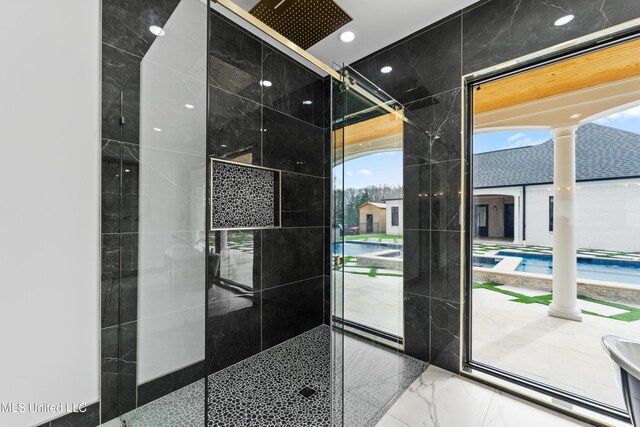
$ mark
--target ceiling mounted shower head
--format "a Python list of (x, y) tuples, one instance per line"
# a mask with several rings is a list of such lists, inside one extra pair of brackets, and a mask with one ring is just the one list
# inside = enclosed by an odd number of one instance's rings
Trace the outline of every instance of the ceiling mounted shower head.
[(350, 16), (332, 0), (261, 0), (249, 11), (252, 15), (303, 49), (307, 49), (353, 20)]

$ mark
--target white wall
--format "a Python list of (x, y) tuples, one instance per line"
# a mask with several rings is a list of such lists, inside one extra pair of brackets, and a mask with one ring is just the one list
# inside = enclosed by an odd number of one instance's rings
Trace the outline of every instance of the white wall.
[[(387, 207), (386, 210), (386, 234), (391, 235), (403, 235), (403, 200), (387, 200), (385, 202)], [(399, 221), (397, 226), (392, 226), (392, 207), (399, 207)]]
[[(0, 109), (0, 123), (2, 151), (0, 158), (0, 180), (2, 199), (0, 203), (0, 284), (2, 291), (0, 302), (1, 347), (0, 364), (0, 403), (93, 403), (99, 398), (99, 301), (100, 139), (99, 135), (100, 53), (100, 2), (96, 0), (69, 0), (60, 2), (3, 0), (0, 4), (0, 49), (2, 53)], [(0, 426), (28, 426), (62, 415), (54, 413), (28, 413), (11, 414), (0, 412)]]
[[(577, 248), (607, 249), (625, 251), (640, 251), (640, 179), (626, 179), (621, 180), (578, 183), (577, 196)], [(526, 244), (553, 246), (553, 233), (548, 231), (548, 197), (553, 195), (553, 185), (527, 187), (526, 206)]]
[[(205, 227), (206, 117), (206, 6), (198, 0), (182, 0), (164, 27), (165, 35), (156, 39), (141, 63), (140, 184), (138, 336), (137, 381), (141, 384), (204, 359), (205, 275), (204, 231)], [(194, 105), (192, 109), (186, 108), (185, 104)]]

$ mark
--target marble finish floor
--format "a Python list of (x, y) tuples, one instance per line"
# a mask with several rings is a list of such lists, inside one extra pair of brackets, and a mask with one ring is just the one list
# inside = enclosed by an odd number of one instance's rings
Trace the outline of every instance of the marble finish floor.
[(453, 374), (432, 365), (418, 378), (387, 412), (376, 427), (541, 427), (558, 427), (585, 426), (585, 424), (559, 414), (502, 393), (501, 392)]
[[(310, 331), (209, 376), (208, 410), (209, 414), (208, 426), (242, 427), (261, 426), (318, 426), (373, 427), (420, 373), (425, 368), (424, 363), (387, 348), (338, 332), (332, 332), (328, 326), (320, 326)], [(123, 415), (129, 427), (188, 427), (204, 425), (205, 398), (204, 379)], [(307, 386), (315, 392), (307, 398), (299, 391)]]

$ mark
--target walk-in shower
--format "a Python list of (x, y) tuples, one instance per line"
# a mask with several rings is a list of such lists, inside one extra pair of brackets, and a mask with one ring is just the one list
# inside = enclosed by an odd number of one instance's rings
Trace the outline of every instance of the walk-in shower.
[[(103, 215), (110, 221), (103, 232), (105, 267), (103, 273), (103, 323), (102, 421), (137, 426), (375, 425), (390, 405), (424, 369), (422, 361), (404, 356), (402, 239), (347, 243), (345, 194), (349, 192), (349, 160), (388, 153), (398, 156), (390, 199), (402, 199), (402, 139), (406, 124), (401, 105), (351, 69), (340, 67), (327, 76), (269, 36), (219, 4), (208, 6), (197, 0), (181, 0), (156, 8), (132, 10), (104, 1), (104, 83)], [(345, 245), (362, 244), (358, 266), (354, 255), (344, 252)], [(396, 206), (391, 224), (399, 229), (400, 208)], [(369, 299), (370, 311), (353, 311)], [(362, 135), (362, 129), (374, 126), (375, 133)], [(133, 37), (134, 30), (144, 31), (144, 38)], [(375, 288), (385, 288), (384, 295), (373, 295)], [(394, 258), (386, 252), (394, 245)]]

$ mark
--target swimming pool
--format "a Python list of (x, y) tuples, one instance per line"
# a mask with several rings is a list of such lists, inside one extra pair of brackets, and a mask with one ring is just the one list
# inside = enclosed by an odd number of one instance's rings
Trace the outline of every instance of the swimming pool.
[[(403, 246), (398, 244), (373, 243), (361, 242), (344, 242), (344, 256), (357, 256), (385, 250), (398, 250), (402, 251)], [(333, 245), (333, 253), (341, 253), (343, 248), (343, 242), (335, 242)], [(401, 257), (401, 254), (396, 255)]]
[[(640, 262), (623, 260), (577, 257), (577, 277), (581, 279), (588, 279), (630, 284), (636, 284), (640, 285)], [(496, 255), (505, 256), (523, 257), (523, 260), (515, 271), (520, 271), (539, 274), (552, 275), (552, 255), (533, 254), (510, 251), (500, 251)]]
[(488, 257), (473, 256), (472, 259), (473, 266), (475, 267), (492, 268), (500, 262), (501, 260), (500, 258)]

